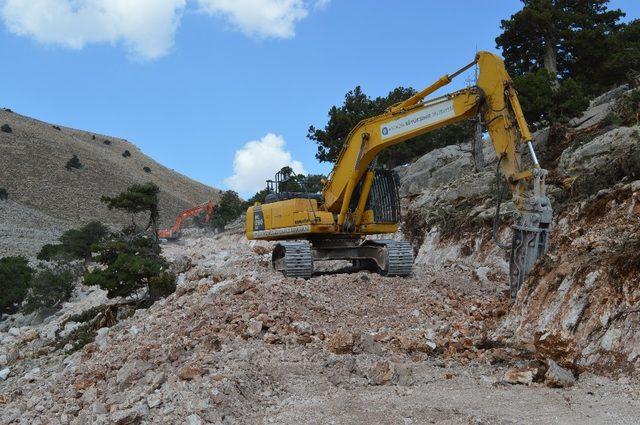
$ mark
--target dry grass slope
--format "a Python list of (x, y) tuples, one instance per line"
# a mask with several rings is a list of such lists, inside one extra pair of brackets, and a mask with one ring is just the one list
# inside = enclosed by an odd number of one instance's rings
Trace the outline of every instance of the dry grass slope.
[[(6, 188), (11, 200), (27, 208), (4, 208), (0, 221), (3, 239), (10, 237), (5, 230), (20, 227), (24, 218), (19, 211), (33, 210), (52, 219), (39, 221), (36, 227), (40, 226), (42, 231), (51, 231), (52, 222), (65, 224), (70, 228), (96, 218), (117, 229), (131, 220), (126, 215), (107, 210), (100, 201), (101, 195), (114, 195), (122, 191), (131, 184), (152, 181), (161, 188), (160, 204), (162, 225), (167, 226), (180, 211), (211, 199), (217, 201), (220, 191), (195, 181), (163, 166), (144, 154), (134, 145), (126, 140), (63, 127), (55, 126), (2, 109), (0, 113), (0, 125), (8, 124), (12, 129), (12, 133), (0, 132), (0, 187)], [(84, 168), (69, 171), (64, 167), (74, 154), (78, 156)], [(124, 150), (130, 151), (131, 156), (123, 157)], [(146, 172), (143, 167), (149, 167), (152, 172)], [(16, 246), (23, 242), (16, 240)]]

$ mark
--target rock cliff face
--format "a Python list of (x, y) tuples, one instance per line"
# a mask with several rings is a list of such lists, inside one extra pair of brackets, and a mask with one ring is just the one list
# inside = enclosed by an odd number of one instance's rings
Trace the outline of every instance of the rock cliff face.
[[(640, 126), (633, 119), (621, 123), (619, 117), (611, 115), (626, 108), (625, 100), (631, 93), (626, 86), (596, 98), (583, 117), (573, 120), (568, 126), (543, 129), (536, 134), (536, 146), (544, 165), (550, 172), (548, 192), (555, 208), (554, 222), (549, 251), (532, 272), (494, 337), (510, 344), (519, 344), (576, 371), (592, 371), (605, 374), (631, 373), (640, 366), (640, 278), (637, 271), (640, 266), (640, 207), (637, 200), (640, 187)], [(508, 257), (491, 239), (491, 227), (495, 209), (495, 162), (479, 173), (473, 171), (470, 155), (459, 147), (448, 147), (429, 153), (409, 167), (402, 175), (402, 192), (405, 197), (404, 235), (413, 242), (417, 253), (417, 263), (439, 268), (452, 264), (472, 270), (478, 279), (489, 284), (503, 285), (507, 282)], [(507, 203), (502, 208), (501, 238), (507, 243), (509, 217), (514, 205)], [(620, 116), (638, 116), (627, 112)]]
[(587, 370), (606, 374), (635, 373), (640, 367), (640, 207), (637, 203), (640, 181), (635, 182), (600, 191), (597, 196), (573, 206), (562, 215), (550, 241), (552, 247), (548, 255), (542, 259), (527, 281), (503, 324), (502, 331), (507, 335), (513, 334), (518, 341), (535, 346), (537, 350), (564, 366), (580, 371)]

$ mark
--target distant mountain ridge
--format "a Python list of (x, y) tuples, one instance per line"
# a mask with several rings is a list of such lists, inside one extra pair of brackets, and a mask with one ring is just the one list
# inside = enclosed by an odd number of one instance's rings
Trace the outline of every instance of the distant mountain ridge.
[[(0, 110), (0, 187), (6, 189), (10, 201), (0, 201), (0, 256), (16, 254), (31, 254), (42, 244), (56, 239), (62, 231), (96, 219), (117, 229), (131, 222), (129, 215), (108, 210), (100, 200), (103, 195), (112, 196), (124, 190), (132, 184), (152, 181), (161, 188), (160, 201), (161, 225), (168, 226), (180, 211), (209, 200), (218, 201), (221, 191), (205, 185), (165, 167), (146, 155), (135, 145), (123, 139), (50, 124), (15, 113), (7, 109)], [(67, 163), (75, 154), (78, 158), (82, 168), (67, 167)]]

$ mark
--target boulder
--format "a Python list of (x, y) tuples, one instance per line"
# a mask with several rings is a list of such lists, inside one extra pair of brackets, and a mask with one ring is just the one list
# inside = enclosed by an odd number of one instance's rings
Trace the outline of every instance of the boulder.
[(511, 369), (505, 372), (504, 381), (510, 384), (518, 384), (529, 385), (533, 382), (534, 378), (534, 371), (528, 369), (514, 368), (516, 369)]
[(327, 344), (328, 350), (336, 354), (351, 354), (355, 343), (353, 334), (351, 332), (343, 331), (339, 331), (330, 338)]
[(125, 388), (129, 386), (136, 380), (140, 378), (148, 371), (154, 368), (153, 364), (139, 360), (134, 360), (126, 363), (119, 369), (116, 376), (116, 380), (118, 384), (121, 388)]
[(461, 146), (455, 145), (450, 145), (430, 152), (421, 157), (409, 166), (406, 170), (401, 181), (400, 195), (404, 197), (420, 193), (426, 189), (434, 188), (474, 171), (473, 167), (471, 154), (462, 150)]
[(617, 100), (629, 90), (629, 85), (623, 85), (601, 95), (591, 101), (587, 110), (579, 117), (572, 119), (568, 124), (579, 130), (592, 126), (604, 120), (614, 107)]
[(578, 147), (568, 149), (563, 152), (559, 161), (559, 171), (567, 175), (574, 176), (579, 175), (584, 173), (593, 174), (604, 172), (610, 169), (612, 164), (617, 162), (624, 161), (633, 156), (637, 156), (640, 152), (640, 126), (635, 126), (631, 127), (622, 127), (611, 130)]
[(573, 374), (568, 370), (560, 366), (552, 360), (547, 360), (548, 369), (545, 375), (545, 384), (550, 387), (559, 388), (571, 387), (576, 384), (576, 380)]

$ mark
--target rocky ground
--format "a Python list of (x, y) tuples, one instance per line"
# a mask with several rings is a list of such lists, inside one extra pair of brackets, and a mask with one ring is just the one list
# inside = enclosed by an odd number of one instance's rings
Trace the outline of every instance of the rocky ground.
[[(165, 252), (181, 275), (177, 293), (108, 327), (98, 329), (95, 341), (68, 355), (64, 349), (55, 349), (55, 325), (69, 331), (75, 325), (57, 316), (55, 323), (19, 327), (15, 321), (3, 326), (1, 361), (10, 369), (5, 381), (0, 382), (0, 424), (129, 423), (406, 423), (518, 423), (634, 423), (640, 410), (640, 384), (626, 377), (611, 379), (584, 373), (577, 378), (534, 351), (497, 338), (494, 334), (510, 305), (502, 281), (489, 285), (455, 265), (437, 270), (421, 266), (411, 279), (387, 278), (365, 272), (353, 274), (320, 274), (307, 281), (283, 277), (269, 268), (269, 246), (251, 243), (237, 235), (191, 236), (178, 244), (165, 246)], [(83, 299), (99, 300), (99, 293)], [(67, 318), (73, 313), (65, 308)]]
[[(536, 134), (536, 147), (543, 166), (549, 170), (548, 191), (554, 210), (554, 227), (551, 233), (548, 252), (531, 272), (509, 314), (504, 318), (498, 332), (503, 338), (530, 347), (577, 373), (587, 371), (605, 375), (636, 374), (640, 366), (640, 279), (638, 275), (640, 264), (640, 208), (637, 203), (640, 185), (640, 112), (631, 108), (629, 87), (620, 87), (593, 100), (585, 114), (567, 125), (541, 129)], [(506, 257), (492, 239), (491, 228), (496, 209), (495, 162), (490, 154), (486, 156), (488, 167), (478, 172), (473, 171), (471, 156), (464, 148), (453, 146), (427, 154), (403, 172), (403, 187), (406, 203), (405, 236), (415, 244), (418, 264), (436, 269), (454, 264), (459, 268), (470, 270), (483, 282), (500, 280), (509, 272)], [(508, 243), (508, 225), (513, 205), (506, 201), (502, 206), (501, 240)]]

